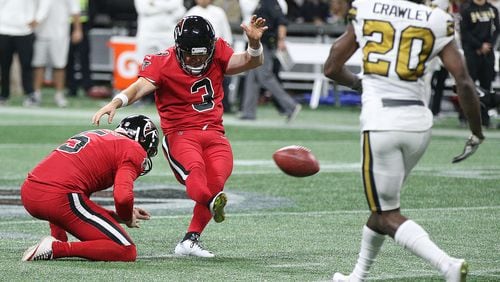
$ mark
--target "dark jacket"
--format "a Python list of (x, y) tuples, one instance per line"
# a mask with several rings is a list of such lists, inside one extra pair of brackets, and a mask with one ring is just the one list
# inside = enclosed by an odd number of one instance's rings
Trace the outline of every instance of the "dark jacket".
[(259, 17), (266, 19), (266, 25), (268, 26), (268, 30), (264, 33), (261, 39), (262, 44), (266, 45), (269, 49), (275, 49), (277, 45), (278, 27), (282, 25), (288, 26), (288, 21), (283, 13), (279, 4), (276, 0), (261, 0), (257, 6), (254, 13)]
[(494, 46), (500, 30), (498, 10), (493, 6), (487, 2), (481, 6), (475, 4), (472, 0), (463, 4), (460, 12), (461, 16), (460, 28), (462, 45), (464, 51), (474, 51), (480, 48), (484, 42), (489, 42)]

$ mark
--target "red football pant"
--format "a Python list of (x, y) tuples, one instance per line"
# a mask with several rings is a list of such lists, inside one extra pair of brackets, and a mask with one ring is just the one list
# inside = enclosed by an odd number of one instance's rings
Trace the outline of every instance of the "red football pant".
[(218, 131), (208, 130), (188, 130), (186, 131), (178, 131), (164, 137), (163, 142), (163, 151), (177, 179), (180, 183), (185, 184), (188, 196), (196, 202), (193, 212), (193, 216), (188, 231), (201, 233), (204, 229), (212, 217), (208, 206), (213, 197), (222, 190), (233, 169), (233, 156), (231, 146), (224, 134)]
[[(79, 257), (97, 261), (135, 261), (137, 254), (136, 247), (122, 226), (111, 216), (110, 212), (91, 201), (86, 195), (77, 193), (60, 194), (62, 193), (50, 193), (50, 187), (27, 181), (21, 187), (21, 199), (26, 210), (34, 217), (50, 222), (52, 236), (61, 241), (52, 244), (54, 258), (69, 257)], [(68, 232), (80, 240), (80, 242), (67, 242), (67, 236), (64, 231)]]

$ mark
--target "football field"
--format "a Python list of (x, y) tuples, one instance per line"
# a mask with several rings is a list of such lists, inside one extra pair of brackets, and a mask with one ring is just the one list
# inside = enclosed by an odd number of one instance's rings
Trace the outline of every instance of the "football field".
[[(234, 170), (225, 188), (229, 198), (225, 222), (218, 224), (212, 221), (201, 236), (204, 247), (217, 255), (212, 259), (173, 256), (173, 248), (185, 233), (191, 214), (192, 204), (173, 176), (162, 154), (155, 157), (152, 172), (136, 181), (136, 205), (152, 212), (152, 220), (141, 223), (140, 229), (126, 229), (138, 247), (138, 260), (133, 263), (92, 262), (75, 258), (50, 261), (20, 262), (23, 251), (50, 233), (47, 222), (36, 220), (26, 213), (20, 203), (19, 188), (27, 174), (43, 157), (73, 134), (93, 128), (90, 122), (92, 115), (105, 101), (90, 101), (81, 98), (70, 100), (70, 108), (59, 109), (48, 103), (39, 108), (0, 107), (0, 281), (329, 281), (336, 270), (347, 273), (353, 269), (359, 249), (361, 229), (368, 215), (360, 174), (358, 108), (321, 107), (316, 110), (304, 109), (292, 124), (287, 124), (272, 106), (261, 106), (257, 121), (240, 121), (235, 114), (225, 116), (226, 133), (234, 150)], [(453, 256), (464, 258), (470, 263), (468, 281), (500, 281), (500, 130), (490, 129), (485, 131), (486, 140), (471, 158), (457, 164), (451, 164), (451, 158), (461, 152), (469, 131), (459, 127), (455, 116), (441, 119), (434, 127), (432, 140), (427, 152), (409, 178), (402, 193), (402, 213), (422, 225), (438, 245)], [(371, 271), (370, 281), (443, 281), (438, 272), (429, 265), (387, 239)], [(293, 144), (305, 146), (311, 149), (320, 162), (321, 171), (312, 177), (296, 178), (285, 175), (276, 167), (271, 157), (278, 148)], [(102, 127), (113, 128), (128, 114), (139, 113), (148, 115), (160, 125), (154, 106), (137, 107), (131, 106), (120, 110), (110, 126), (102, 119)], [(109, 192), (96, 195), (92, 199), (110, 208), (114, 205)]]

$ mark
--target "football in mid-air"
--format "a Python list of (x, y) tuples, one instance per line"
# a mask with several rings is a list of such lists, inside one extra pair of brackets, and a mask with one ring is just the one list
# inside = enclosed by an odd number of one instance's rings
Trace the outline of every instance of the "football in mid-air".
[(278, 167), (285, 173), (292, 176), (299, 177), (304, 177), (313, 175), (317, 173), (320, 169), (318, 161), (314, 155), (311, 150), (305, 147), (296, 145), (291, 145), (279, 149), (273, 153), (273, 159)]
[(95, 99), (108, 99), (112, 97), (113, 93), (111, 89), (105, 86), (92, 86), (87, 92), (88, 97)]

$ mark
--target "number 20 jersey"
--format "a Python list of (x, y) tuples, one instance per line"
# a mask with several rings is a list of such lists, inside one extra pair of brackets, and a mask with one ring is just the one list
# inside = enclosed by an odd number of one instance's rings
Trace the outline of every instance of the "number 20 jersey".
[(362, 52), (363, 85), (361, 123), (361, 130), (387, 130), (420, 131), (429, 129), (432, 125), (432, 113), (427, 107), (418, 105), (394, 107), (383, 107), (382, 99), (417, 100), (424, 102), (425, 88), (423, 77), (431, 60), (453, 39), (454, 31), (454, 24), (451, 16), (442, 10), (403, 0), (357, 0), (352, 3), (352, 8), (349, 12), (349, 18), (354, 28), (357, 41)]

